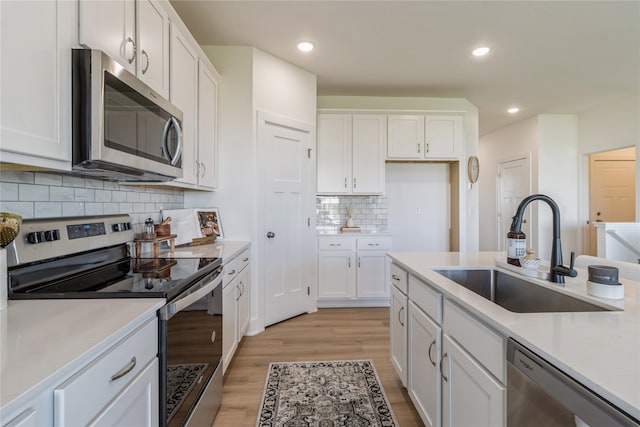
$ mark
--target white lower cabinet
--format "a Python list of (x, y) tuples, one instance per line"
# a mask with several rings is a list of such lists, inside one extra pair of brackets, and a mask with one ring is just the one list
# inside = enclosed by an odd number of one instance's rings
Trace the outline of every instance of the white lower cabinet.
[[(404, 348), (406, 355), (406, 369), (402, 370), (402, 341), (399, 337), (403, 326), (399, 320), (391, 319), (391, 356), (392, 362), (402, 381), (406, 386), (411, 400), (425, 425), (431, 427), (485, 426), (490, 427), (506, 427), (506, 342), (504, 338), (464, 309), (446, 298), (435, 284), (411, 275), (395, 264), (391, 264), (391, 282), (393, 286), (391, 301), (392, 315), (402, 319), (401, 307), (407, 307), (407, 333)], [(401, 291), (407, 282), (406, 305), (402, 305), (404, 295)]]
[(402, 385), (407, 387), (407, 318), (407, 295), (394, 285), (391, 288), (390, 311), (390, 325), (391, 347), (391, 361), (393, 366), (401, 380)]
[(238, 255), (227, 259), (223, 259), (224, 268), (223, 275), (223, 371), (226, 371), (240, 342), (248, 327), (250, 319), (250, 257), (249, 253), (250, 249), (246, 249)]
[(408, 320), (409, 324), (408, 345), (408, 370), (410, 374), (408, 380), (408, 393), (426, 426), (433, 427), (440, 425), (441, 411), (441, 388), (440, 361), (439, 352), (441, 345), (442, 329), (413, 302), (409, 302)]
[(389, 306), (390, 285), (388, 279), (389, 264), (386, 254), (391, 247), (391, 237), (387, 236), (378, 237), (366, 236), (322, 236), (318, 237), (318, 307), (375, 306)]
[[(159, 385), (157, 352), (158, 348), (158, 322), (154, 318), (66, 381), (55, 388), (53, 392), (54, 418), (54, 426), (103, 425), (126, 425), (149, 426), (157, 425), (159, 420), (159, 402), (158, 395)], [(133, 401), (138, 403), (132, 406)]]
[(506, 387), (498, 381), (481, 365), (449, 336), (445, 333), (443, 347), (443, 371), (445, 375), (443, 379), (442, 396), (442, 405), (443, 411), (442, 426), (447, 427), (464, 426), (487, 427), (506, 426)]

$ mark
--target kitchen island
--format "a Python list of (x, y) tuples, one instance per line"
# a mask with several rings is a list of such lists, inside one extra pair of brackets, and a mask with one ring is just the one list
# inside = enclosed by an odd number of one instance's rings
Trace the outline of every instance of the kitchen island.
[(592, 297), (586, 291), (587, 270), (578, 269), (578, 276), (574, 278), (567, 277), (564, 286), (541, 280), (526, 278), (542, 286), (606, 307), (612, 311), (549, 313), (515, 313), (501, 307), (448, 279), (433, 270), (462, 267), (494, 268), (495, 259), (504, 258), (504, 253), (496, 252), (461, 253), (407, 253), (391, 252), (390, 256), (392, 263), (441, 294), (445, 303), (444, 323), (448, 322), (446, 308), (448, 303), (459, 307), (503, 337), (513, 338), (583, 385), (635, 418), (640, 420), (640, 284), (621, 278), (620, 282), (625, 285), (625, 299), (616, 301)]

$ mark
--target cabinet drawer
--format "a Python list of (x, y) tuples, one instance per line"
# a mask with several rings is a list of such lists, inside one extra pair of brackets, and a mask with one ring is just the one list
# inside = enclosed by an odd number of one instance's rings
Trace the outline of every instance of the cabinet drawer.
[(357, 250), (387, 250), (391, 249), (391, 237), (358, 237), (357, 240)]
[(506, 346), (504, 338), (485, 325), (458, 306), (447, 300), (444, 301), (444, 332), (449, 335), (464, 348), (477, 360), (498, 379), (506, 384), (505, 368)]
[(238, 265), (238, 257), (237, 257), (224, 264), (223, 275), (223, 288), (229, 284), (236, 276), (239, 270)]
[(351, 250), (355, 249), (355, 238), (339, 238), (341, 237), (331, 238), (333, 237), (325, 238), (318, 238), (318, 250)]
[(241, 253), (237, 258), (237, 264), (238, 262), (237, 268), (238, 272), (243, 270), (250, 262), (250, 253), (249, 249), (247, 249)]
[(408, 291), (409, 299), (413, 301), (420, 308), (430, 316), (436, 323), (441, 324), (442, 322), (442, 294), (438, 292), (425, 283), (413, 276), (409, 275), (408, 284)]
[[(90, 364), (59, 386), (54, 391), (54, 426), (72, 426), (85, 425), (90, 421), (143, 370), (150, 361), (155, 358), (158, 351), (158, 320), (154, 318)], [(120, 378), (113, 378), (120, 373)]]
[(392, 263), (390, 268), (391, 274), (391, 283), (395, 286), (401, 291), (405, 294), (407, 294), (408, 288), (408, 273), (398, 266)]

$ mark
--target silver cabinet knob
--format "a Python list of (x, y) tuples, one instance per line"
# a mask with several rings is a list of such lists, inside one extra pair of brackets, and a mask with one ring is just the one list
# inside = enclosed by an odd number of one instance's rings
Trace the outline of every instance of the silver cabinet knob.
[(274, 238), (275, 237), (275, 233), (270, 231), (268, 233), (267, 231), (266, 237), (270, 239)]

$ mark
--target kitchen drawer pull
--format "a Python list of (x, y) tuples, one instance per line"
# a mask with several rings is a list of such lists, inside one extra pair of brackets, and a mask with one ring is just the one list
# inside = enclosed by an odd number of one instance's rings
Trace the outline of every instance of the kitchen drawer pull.
[(133, 47), (133, 51), (131, 57), (126, 59), (129, 64), (132, 64), (137, 54), (137, 47), (135, 42), (131, 37), (127, 37), (127, 38), (124, 43), (126, 47), (126, 44), (131, 43)]
[(245, 258), (241, 261), (244, 262), (248, 262), (249, 260), (248, 256), (247, 258)]
[(368, 246), (380, 246), (380, 244), (378, 243), (368, 243)]
[(432, 359), (431, 354), (432, 347), (435, 345), (436, 341), (435, 338), (430, 345), (428, 351), (428, 356), (431, 363), (434, 367), (436, 366), (436, 362)]
[(403, 305), (398, 312), (398, 319), (400, 324), (404, 327), (405, 325), (402, 320), (401, 313), (403, 313), (403, 312), (405, 308)]
[(392, 280), (399, 281), (400, 281), (400, 277), (394, 274), (392, 276)]
[(348, 267), (351, 268), (351, 259), (349, 256), (348, 261)]
[(149, 57), (146, 51), (143, 49), (141, 53), (146, 59), (146, 65), (142, 70), (142, 74), (145, 74), (148, 70), (150, 63)]
[(329, 246), (335, 247), (343, 245), (340, 243), (330, 243)]
[(236, 270), (235, 269), (231, 270), (228, 274), (230, 275), (234, 275), (236, 272)]
[(440, 363), (440, 371), (441, 375), (444, 380), (444, 381), (448, 381), (448, 379), (443, 372), (442, 369), (444, 365), (444, 361), (447, 357), (448, 355), (446, 352), (442, 357)]
[(111, 376), (111, 381), (114, 381), (125, 376), (135, 368), (137, 362), (135, 356), (134, 356), (128, 364), (119, 371)]

